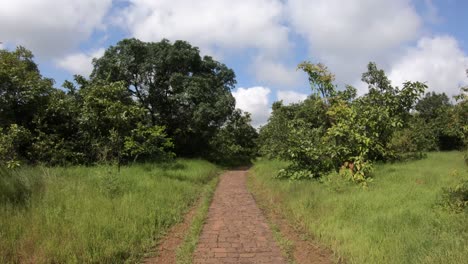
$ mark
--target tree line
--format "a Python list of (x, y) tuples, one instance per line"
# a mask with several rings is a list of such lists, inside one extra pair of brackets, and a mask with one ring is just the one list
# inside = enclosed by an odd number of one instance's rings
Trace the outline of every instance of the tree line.
[(9, 167), (18, 167), (21, 163), (55, 165), (83, 164), (88, 165), (106, 162), (124, 163), (167, 160), (177, 157), (198, 157), (225, 164), (246, 164), (258, 155), (291, 161), (290, 166), (278, 176), (291, 179), (316, 178), (336, 170), (353, 181), (364, 182), (370, 176), (374, 162), (405, 160), (423, 157), (425, 151), (461, 149), (466, 147), (468, 142), (468, 109), (467, 88), (461, 88), (461, 93), (451, 100), (446, 94), (426, 93), (427, 84), (408, 81), (400, 87), (393, 86), (384, 71), (371, 62), (361, 80), (368, 85), (368, 93), (358, 97), (356, 88), (348, 85), (340, 90), (334, 82), (335, 78), (325, 65), (303, 62), (297, 67), (308, 75), (312, 94), (301, 103), (286, 105), (281, 102), (274, 102), (268, 123), (259, 129), (259, 134), (250, 124), (250, 114), (235, 108), (235, 100), (231, 92), (236, 84), (234, 71), (211, 57), (200, 55), (199, 49), (184, 41), (145, 42), (135, 39), (124, 39), (106, 50), (102, 57), (93, 60), (93, 70), (89, 78), (75, 74), (73, 81), (65, 81), (60, 89), (54, 87), (54, 81), (41, 75), (32, 53), (22, 46), (13, 51), (0, 50), (0, 164)]
[(0, 163), (8, 167), (16, 167), (23, 163), (55, 165), (84, 164), (88, 165), (106, 162), (126, 163), (132, 162), (169, 160), (176, 156), (189, 157), (199, 157), (222, 163), (243, 163), (252, 159), (256, 152), (255, 140), (258, 132), (250, 125), (250, 114), (235, 108), (235, 100), (231, 92), (236, 83), (235, 74), (232, 69), (208, 56), (201, 57), (199, 49), (184, 41), (143, 42), (136, 39), (124, 39), (106, 50), (101, 58), (93, 60), (94, 69), (89, 79), (76, 74), (73, 81), (65, 81), (60, 89), (54, 87), (54, 81), (41, 75), (32, 53), (24, 47), (18, 47), (15, 51), (0, 50)]
[(281, 101), (273, 104), (271, 117), (266, 125), (261, 128), (258, 142), (260, 154), (269, 158), (277, 158), (290, 161), (290, 166), (278, 174), (279, 178), (298, 179), (319, 178), (331, 172), (337, 172), (350, 180), (365, 184), (371, 175), (373, 162), (399, 161), (424, 157), (425, 151), (464, 149), (468, 143), (468, 88), (461, 88), (461, 93), (451, 101), (445, 93), (425, 93), (427, 85), (420, 82), (405, 82), (401, 88), (393, 86), (383, 70), (378, 68), (375, 63), (369, 63), (366, 72), (362, 74), (362, 81), (368, 85), (368, 93), (358, 97), (356, 88), (349, 85), (339, 91), (334, 83), (334, 75), (322, 64), (303, 62), (297, 68), (308, 74), (312, 93), (304, 102), (285, 106)]

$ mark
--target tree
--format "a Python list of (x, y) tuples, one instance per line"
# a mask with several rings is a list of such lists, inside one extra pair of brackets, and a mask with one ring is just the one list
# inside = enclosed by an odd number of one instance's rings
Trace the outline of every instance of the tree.
[(220, 129), (211, 142), (211, 151), (210, 156), (211, 160), (228, 165), (245, 165), (250, 163), (253, 158), (257, 155), (257, 148), (256, 141), (258, 134), (256, 130), (250, 125), (251, 121), (250, 114), (237, 109), (229, 116), (229, 117), (225, 124)]
[[(299, 126), (303, 126), (304, 130), (318, 129), (323, 130), (329, 127), (330, 124), (326, 115), (327, 108), (323, 100), (317, 95), (312, 95), (302, 102), (288, 105), (284, 105), (281, 101), (273, 103), (272, 112), (267, 124), (260, 129), (259, 142), (259, 149), (261, 154), (270, 158), (288, 158), (292, 143), (290, 140), (290, 133)], [(300, 140), (296, 142), (301, 145)]]
[(36, 114), (43, 109), (47, 102), (47, 98), (53, 89), (53, 79), (43, 78), (40, 73), (37, 66), (33, 60), (33, 54), (25, 48), (20, 46), (14, 51), (0, 50), (0, 127), (7, 128), (13, 123), (33, 131), (32, 122)]
[(417, 103), (415, 107), (419, 114), (424, 120), (429, 121), (438, 117), (442, 114), (446, 112), (451, 106), (448, 96), (444, 93), (438, 94), (434, 92), (430, 93), (426, 93), (425, 97), (421, 98)]
[(336, 94), (335, 87), (333, 83), (334, 79), (335, 81), (335, 76), (330, 72), (326, 66), (320, 63), (316, 64), (306, 61), (299, 64), (297, 68), (302, 70), (307, 73), (309, 78), (309, 82), (311, 86), (312, 92), (317, 94), (321, 96), (327, 103), (329, 98)]
[[(272, 115), (267, 125), (261, 129), (260, 138), (261, 152), (269, 154), (290, 161), (291, 165), (286, 169), (280, 172), (278, 176), (292, 179), (311, 178), (320, 177), (334, 170), (346, 172), (345, 176), (353, 181), (364, 182), (369, 175), (372, 161), (391, 159), (397, 155), (396, 151), (406, 151), (417, 152), (422, 144), (416, 143), (411, 146), (402, 146), (402, 142), (407, 142), (414, 138), (423, 141), (406, 133), (395, 133), (409, 127), (408, 122), (411, 117), (411, 111), (420, 95), (424, 92), (427, 86), (419, 82), (405, 82), (402, 88), (392, 86), (384, 71), (377, 68), (376, 63), (369, 63), (367, 72), (363, 73), (362, 80), (369, 84), (369, 92), (361, 97), (356, 98), (356, 89), (348, 85), (344, 91), (336, 91), (333, 82), (333, 76), (324, 65), (317, 65), (306, 62), (298, 66), (308, 73), (312, 89), (315, 93), (302, 103), (290, 106), (283, 106), (279, 103), (274, 104)], [(394, 148), (388, 148), (391, 144)]]
[(81, 113), (79, 118), (81, 130), (85, 138), (94, 149), (91, 153), (98, 156), (92, 159), (98, 159), (105, 161), (116, 159), (120, 165), (124, 137), (134, 125), (141, 120), (144, 112), (141, 108), (136, 105), (126, 87), (122, 82), (106, 83), (98, 81), (81, 87), (79, 93), (82, 98), (83, 102)]
[(235, 101), (230, 91), (235, 85), (235, 74), (231, 69), (207, 56), (201, 57), (197, 48), (184, 41), (178, 41), (171, 43), (167, 40), (146, 43), (135, 39), (126, 39), (107, 49), (103, 57), (94, 61), (94, 69), (91, 76), (92, 80), (105, 80), (111, 82), (122, 81), (129, 91), (148, 112), (152, 125), (165, 125), (168, 135), (174, 139), (176, 153), (184, 155), (199, 155), (207, 147), (210, 140), (234, 109)]

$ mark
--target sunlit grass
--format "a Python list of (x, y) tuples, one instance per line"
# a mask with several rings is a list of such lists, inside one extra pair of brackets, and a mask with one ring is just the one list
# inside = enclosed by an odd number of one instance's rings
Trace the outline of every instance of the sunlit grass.
[(427, 159), (403, 163), (377, 165), (374, 175), (374, 180), (367, 189), (350, 184), (341, 183), (339, 188), (315, 181), (301, 181), (291, 182), (272, 179), (278, 169), (285, 167), (286, 163), (278, 161), (260, 161), (255, 164), (250, 179), (251, 188), (259, 199), (266, 201), (272, 206), (278, 207), (293, 224), (303, 225), (319, 241), (333, 249), (339, 257), (343, 257), (349, 263), (465, 263), (468, 255), (468, 217), (467, 213), (455, 214), (437, 206), (442, 188), (456, 185), (464, 179), (468, 179), (468, 172), (463, 160), (463, 154), (459, 152), (430, 153)]
[(44, 182), (42, 190), (33, 194), (30, 200), (25, 205), (14, 205), (6, 203), (0, 205), (0, 263), (22, 262), (47, 263), (87, 263), (92, 262), (105, 263), (136, 262), (147, 249), (155, 244), (155, 240), (159, 239), (170, 226), (183, 220), (183, 216), (193, 202), (196, 201), (205, 185), (218, 173), (218, 168), (213, 164), (198, 160), (180, 160), (170, 164), (145, 164), (123, 167), (119, 174), (115, 168), (107, 166), (56, 168), (24, 168), (21, 174), (41, 174)]

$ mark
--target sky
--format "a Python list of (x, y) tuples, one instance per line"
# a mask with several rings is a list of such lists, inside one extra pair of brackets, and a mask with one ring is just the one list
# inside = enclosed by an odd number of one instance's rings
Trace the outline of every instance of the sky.
[(202, 54), (211, 56), (235, 70), (237, 85), (233, 92), (237, 107), (252, 114), (254, 127), (265, 124), (271, 112), (271, 104), (280, 99), (286, 104), (302, 101), (311, 93), (306, 74), (295, 69), (301, 61), (322, 62), (336, 75), (338, 90), (346, 84), (355, 86), (360, 94), (364, 94), (368, 88), (360, 80), (368, 62), (372, 61), (385, 70), (394, 85), (399, 86), (407, 80), (425, 82), (429, 87), (429, 91), (444, 92), (450, 96), (457, 94), (460, 86), (468, 84), (468, 79), (465, 72), (468, 67), (468, 35), (466, 29), (468, 22), (468, 1), (464, 0), (238, 0), (206, 0), (200, 1), (172, 0), (0, 0), (0, 48), (12, 50), (19, 44), (33, 51), (42, 75), (55, 79), (57, 87), (77, 73), (88, 77), (92, 69), (91, 59), (102, 56), (106, 48), (124, 38), (134, 37), (144, 41), (159, 41), (164, 38), (171, 40), (185, 40), (200, 48)]

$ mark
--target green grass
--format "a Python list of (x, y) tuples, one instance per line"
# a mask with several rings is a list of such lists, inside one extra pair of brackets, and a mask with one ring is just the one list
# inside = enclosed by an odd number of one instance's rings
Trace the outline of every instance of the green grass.
[(327, 184), (316, 181), (299, 181), (291, 182), (271, 178), (279, 170), (288, 164), (278, 161), (259, 161), (254, 165), (249, 181), (256, 196), (284, 213), (285, 217), (294, 224), (301, 225), (320, 242), (330, 247), (336, 254), (336, 259), (343, 258), (349, 263), (465, 263), (468, 255), (468, 213), (455, 214), (437, 206), (443, 188), (453, 186), (468, 178), (468, 171), (463, 159), (463, 153), (457, 152), (429, 153), (428, 158), (422, 160), (403, 163), (376, 165), (374, 180), (367, 189), (354, 185), (337, 181)]
[(215, 178), (206, 186), (202, 195), (202, 200), (199, 206), (193, 219), (188, 232), (185, 237), (183, 243), (179, 247), (176, 252), (176, 258), (178, 264), (188, 264), (192, 263), (192, 256), (194, 252), (207, 215), (219, 178)]
[(220, 171), (214, 164), (198, 160), (179, 160), (170, 164), (145, 164), (123, 167), (119, 175), (114, 168), (106, 166), (88, 167), (46, 168), (39, 167), (22, 169), (19, 173), (23, 175), (40, 175), (43, 181), (41, 190), (33, 192), (26, 204), (0, 203), (0, 263), (30, 262), (39, 263), (108, 263), (137, 262), (148, 249), (153, 246), (170, 226), (183, 220), (184, 214), (198, 198), (202, 190)]

